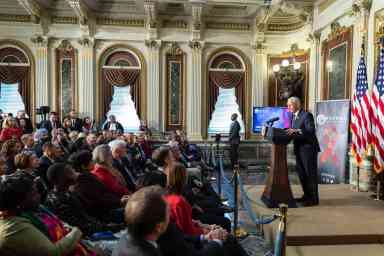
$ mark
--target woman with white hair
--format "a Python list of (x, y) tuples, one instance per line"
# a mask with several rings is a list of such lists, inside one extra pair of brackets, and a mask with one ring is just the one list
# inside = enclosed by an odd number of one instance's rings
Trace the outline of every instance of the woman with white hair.
[(126, 183), (123, 176), (121, 175), (119, 171), (114, 168), (112, 164), (113, 160), (111, 149), (108, 145), (103, 144), (96, 147), (93, 152), (93, 160), (95, 164), (94, 169), (93, 167), (92, 173), (113, 193), (121, 197), (131, 193), (126, 186)]

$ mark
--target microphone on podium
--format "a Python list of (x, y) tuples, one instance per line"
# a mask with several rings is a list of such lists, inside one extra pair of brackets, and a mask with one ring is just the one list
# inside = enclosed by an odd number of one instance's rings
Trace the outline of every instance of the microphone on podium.
[(266, 121), (266, 124), (269, 125), (274, 125), (272, 124), (280, 119), (279, 117), (275, 117), (273, 118), (272, 118)]

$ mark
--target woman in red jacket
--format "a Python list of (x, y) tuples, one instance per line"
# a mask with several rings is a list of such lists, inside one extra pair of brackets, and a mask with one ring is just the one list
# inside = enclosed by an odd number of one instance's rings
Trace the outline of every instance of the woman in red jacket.
[(4, 142), (8, 140), (13, 139), (19, 140), (23, 133), (22, 129), (18, 127), (18, 125), (15, 119), (11, 117), (8, 117), (4, 120), (2, 130), (0, 134), (0, 141)]
[(222, 229), (215, 225), (208, 225), (192, 219), (192, 207), (181, 194), (183, 189), (186, 184), (187, 180), (187, 173), (185, 168), (182, 164), (176, 163), (168, 166), (167, 179), (167, 194), (165, 197), (169, 205), (171, 221), (175, 223), (180, 230), (184, 233), (190, 235), (201, 235), (206, 234), (215, 229)]
[(113, 193), (120, 197), (122, 197), (132, 193), (127, 189), (124, 177), (120, 173), (120, 172), (112, 167), (112, 163), (113, 159), (110, 147), (104, 144), (96, 147), (93, 152), (93, 160), (95, 163), (92, 173)]

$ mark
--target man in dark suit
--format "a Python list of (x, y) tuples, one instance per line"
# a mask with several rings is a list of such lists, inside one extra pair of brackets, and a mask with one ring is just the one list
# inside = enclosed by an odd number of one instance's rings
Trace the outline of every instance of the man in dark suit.
[(297, 201), (303, 202), (304, 206), (319, 205), (318, 183), (317, 162), (317, 156), (320, 149), (316, 135), (314, 118), (312, 114), (304, 111), (301, 107), (300, 99), (296, 97), (290, 97), (287, 104), (289, 110), (292, 114), (291, 128), (287, 129), (287, 133), (293, 137), (294, 145), (294, 153), (296, 157), (296, 169), (305, 195)]
[(231, 165), (233, 170), (234, 166), (238, 163), (239, 148), (240, 140), (240, 130), (241, 128), (239, 123), (237, 120), (238, 115), (234, 112), (231, 117), (232, 122), (230, 128), (229, 135), (230, 151)]
[(23, 133), (25, 134), (28, 133), (32, 133), (33, 131), (33, 126), (30, 118), (27, 117), (25, 111), (23, 110), (19, 110), (17, 113), (16, 120), (17, 120), (20, 127), (21, 128), (23, 129)]
[(130, 166), (128, 159), (126, 158), (127, 154), (127, 144), (122, 140), (114, 140), (109, 143), (113, 157), (113, 161), (112, 163), (114, 168), (118, 170), (122, 175), (124, 178), (127, 185), (127, 188), (132, 192), (136, 191), (136, 181), (137, 177)]
[(157, 241), (160, 235), (164, 233), (168, 226), (169, 220), (169, 209), (159, 187), (153, 186), (149, 186), (141, 189), (133, 194), (131, 198), (129, 199), (125, 208), (125, 218), (127, 226), (127, 234), (122, 236), (114, 250), (112, 256), (161, 256), (161, 253), (158, 247)]
[(71, 131), (75, 131), (82, 132), (82, 121), (79, 117), (78, 119), (78, 115), (75, 110), (71, 110), (69, 114), (70, 119), (71, 123), (70, 129)]
[(60, 122), (59, 119), (58, 114), (55, 112), (50, 112), (49, 116), (49, 120), (45, 120), (40, 123), (40, 127), (38, 128), (44, 128), (48, 131), (49, 135), (50, 137), (51, 135), (52, 128), (53, 129), (61, 128), (62, 127)]
[(104, 130), (108, 130), (113, 132), (124, 133), (124, 129), (122, 125), (117, 121), (115, 116), (114, 115), (110, 115), (107, 122), (104, 124), (103, 129)]

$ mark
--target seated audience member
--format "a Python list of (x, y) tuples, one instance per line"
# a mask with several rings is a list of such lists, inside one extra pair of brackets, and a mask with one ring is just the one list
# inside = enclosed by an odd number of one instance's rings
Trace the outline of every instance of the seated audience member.
[(85, 117), (82, 122), (82, 132), (84, 132), (88, 134), (88, 133), (95, 132), (95, 130), (94, 123), (90, 117)]
[[(95, 133), (89, 133), (86, 137), (82, 144), (77, 145), (77, 148), (80, 150), (87, 150), (91, 152), (95, 149), (98, 144), (97, 141), (97, 137)], [(81, 143), (81, 141), (78, 142)]]
[(48, 132), (48, 134), (51, 134), (52, 129), (54, 129), (61, 128), (62, 126), (60, 122), (58, 114), (55, 112), (50, 112), (49, 116), (49, 120), (45, 120), (41, 122), (39, 128), (45, 128)]
[(127, 158), (127, 144), (122, 140), (112, 140), (108, 145), (110, 146), (113, 158), (113, 167), (121, 173), (121, 174), (124, 178), (128, 189), (133, 192), (136, 191), (136, 182), (137, 176), (131, 169), (130, 164)]
[(91, 215), (104, 220), (110, 220), (117, 223), (123, 222), (123, 217), (120, 208), (125, 206), (126, 201), (128, 200), (129, 196), (125, 196), (121, 197), (112, 192), (95, 176), (90, 172), (93, 168), (92, 153), (86, 150), (74, 153), (69, 157), (69, 161), (78, 173), (78, 177), (75, 184), (72, 187), (73, 190), (81, 200), (86, 211)]
[(199, 179), (201, 178), (201, 169), (196, 166), (192, 166), (191, 162), (189, 162), (187, 158), (184, 157), (180, 150), (179, 144), (177, 142), (173, 142), (170, 144), (170, 148), (175, 159), (175, 161), (180, 163), (186, 167), (187, 169), (188, 177), (190, 178), (195, 177)]
[(25, 152), (30, 152), (35, 153), (35, 142), (32, 134), (24, 134), (23, 136), (22, 134), (21, 140), (23, 147), (22, 151)]
[(145, 135), (149, 137), (153, 136), (152, 135), (152, 133), (150, 129), (149, 129), (147, 124), (145, 120), (140, 120), (140, 124), (139, 131), (144, 132), (144, 136)]
[(0, 153), (0, 176), (3, 175), (5, 175), (6, 171), (6, 159), (4, 155)]
[(144, 153), (145, 157), (146, 160), (151, 158), (153, 152), (152, 151), (152, 146), (150, 142), (144, 132), (139, 132), (137, 138), (137, 142), (138, 144), (141, 148)]
[(133, 168), (136, 173), (141, 173), (145, 170), (146, 160), (145, 154), (142, 149), (136, 141), (136, 136), (132, 133), (130, 133), (126, 135), (127, 146), (128, 152), (128, 158)]
[(76, 131), (71, 131), (68, 135), (68, 141), (69, 147), (68, 145), (70, 153), (76, 152), (77, 150), (77, 143), (76, 143), (79, 138), (79, 133)]
[(18, 173), (19, 172), (26, 173), (31, 179), (35, 181), (36, 185), (41, 197), (41, 201), (44, 202), (47, 194), (48, 188), (47, 184), (44, 181), (40, 176), (39, 178), (39, 171), (38, 169), (40, 165), (40, 161), (38, 157), (32, 152), (27, 151), (19, 153), (15, 157), (15, 167)]
[(39, 176), (43, 179), (45, 183), (49, 185), (46, 174), (49, 167), (54, 163), (58, 161), (58, 150), (56, 146), (49, 142), (48, 142), (43, 145), (43, 155), (40, 159)]
[(69, 119), (71, 124), (70, 127), (71, 131), (75, 131), (82, 132), (83, 122), (78, 116), (78, 113), (74, 110), (72, 109), (69, 113)]
[(69, 134), (72, 131), (71, 126), (72, 125), (71, 122), (70, 117), (64, 117), (63, 120), (62, 125), (62, 129), (63, 129), (65, 133)]
[(108, 118), (108, 120), (104, 125), (102, 129), (103, 130), (107, 130), (113, 132), (124, 133), (124, 129), (122, 125), (117, 121), (115, 116), (114, 115), (110, 115)]
[(104, 144), (96, 147), (93, 152), (93, 160), (95, 163), (92, 173), (110, 190), (108, 191), (115, 193), (117, 196), (122, 197), (126, 195), (131, 193), (126, 186), (126, 182), (120, 172), (113, 167), (113, 159), (110, 147)]
[(25, 112), (24, 110), (20, 110), (17, 112), (16, 119), (19, 124), (19, 127), (22, 128), (23, 132), (23, 134), (30, 133), (34, 132), (33, 131), (33, 126), (30, 118), (27, 117)]
[(152, 155), (152, 161), (158, 166), (158, 170), (167, 174), (168, 168), (170, 165), (175, 163), (175, 159), (172, 153), (172, 152), (168, 146), (161, 146), (161, 147), (155, 150)]
[(64, 157), (67, 157), (70, 153), (70, 143), (68, 140), (67, 135), (62, 128), (57, 128), (59, 129), (53, 129), (52, 132), (52, 139), (51, 141), (54, 145), (62, 150), (64, 154)]
[(104, 223), (89, 215), (85, 210), (81, 202), (74, 192), (69, 191), (69, 186), (75, 185), (79, 174), (74, 171), (68, 164), (62, 163), (56, 163), (49, 167), (47, 174), (49, 182), (53, 188), (48, 194), (45, 205), (56, 214), (59, 218), (72, 226), (77, 226), (87, 237), (97, 232), (110, 231), (115, 232), (120, 230), (123, 228), (120, 224)]
[(22, 147), (20, 143), (18, 141), (14, 140), (9, 140), (2, 144), (1, 150), (1, 154), (6, 158), (6, 168), (5, 172), (6, 174), (10, 174), (15, 172), (14, 158), (18, 152), (20, 152)]
[(8, 117), (3, 121), (2, 128), (2, 129), (0, 133), (0, 141), (4, 142), (8, 140), (13, 139), (19, 140), (23, 133), (23, 131), (22, 129), (18, 127), (18, 124), (15, 118)]
[(0, 251), (2, 256), (22, 256), (26, 255), (33, 256), (47, 256), (56, 255), (60, 256), (71, 255), (95, 255), (79, 243), (82, 235), (80, 230), (76, 227), (69, 229), (64, 227), (63, 223), (55, 216), (44, 210), (39, 211), (40, 196), (34, 183), (26, 174), (14, 174), (13, 175), (3, 176), (0, 179), (0, 211), (1, 215), (0, 222)]
[[(158, 238), (158, 244), (162, 254), (168, 256), (177, 256), (181, 255), (190, 256), (220, 256), (224, 255), (224, 249), (221, 245), (226, 237), (228, 232), (218, 229), (214, 230), (205, 235), (199, 236), (191, 236), (183, 234), (174, 223), (170, 222), (166, 231)], [(165, 174), (158, 172), (150, 172), (152, 173), (147, 173), (138, 179), (138, 189), (149, 186), (159, 186), (165, 189), (167, 180)]]
[(192, 208), (190, 204), (186, 201), (182, 195), (182, 192), (187, 181), (187, 176), (186, 169), (180, 164), (176, 163), (169, 167), (167, 174), (167, 192), (166, 199), (169, 205), (170, 209), (171, 219), (183, 233), (190, 235), (202, 235), (207, 233), (206, 226), (204, 226), (199, 223), (192, 220)]
[(48, 134), (48, 130), (44, 129), (46, 128), (40, 128), (42, 129), (38, 129), (34, 134), (35, 148), (35, 152), (39, 158), (40, 157), (43, 155), (43, 148), (42, 150), (43, 145), (47, 142), (50, 142), (50, 139)]
[(113, 252), (113, 256), (162, 256), (156, 241), (164, 233), (168, 226), (169, 220), (169, 210), (166, 202), (163, 197), (159, 187), (147, 187), (141, 189), (132, 195), (125, 208), (125, 218), (127, 226), (127, 234), (121, 237), (118, 245)]

